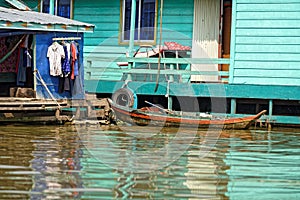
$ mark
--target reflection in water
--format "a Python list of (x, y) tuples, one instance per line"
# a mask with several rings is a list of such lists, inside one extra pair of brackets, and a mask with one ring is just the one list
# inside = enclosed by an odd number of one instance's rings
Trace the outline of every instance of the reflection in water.
[(186, 176), (186, 180), (184, 184), (189, 188), (192, 194), (191, 198), (194, 197), (205, 199), (221, 199), (221, 196), (218, 197), (218, 191), (220, 189), (222, 182), (222, 178), (218, 168), (221, 164), (222, 167), (222, 160), (217, 156), (219, 156), (217, 151), (213, 150), (205, 157), (201, 157), (199, 154), (199, 149), (196, 145), (188, 151), (187, 156), (187, 167), (186, 165), (188, 171), (183, 174)]
[(0, 131), (1, 143), (0, 166), (1, 181), (0, 184), (1, 188), (0, 195), (0, 199), (5, 199), (13, 197), (17, 199), (23, 199), (30, 198), (35, 199), (50, 198), (75, 197), (79, 195), (77, 190), (60, 193), (61, 188), (78, 188), (81, 184), (81, 180), (79, 175), (80, 171), (80, 163), (79, 159), (81, 152), (79, 138), (73, 127), (53, 127), (47, 126), (43, 127), (35, 126), (2, 126)]
[[(0, 133), (0, 199), (126, 199), (130, 198), (145, 199), (290, 199), (300, 199), (300, 131), (290, 129), (286, 131), (280, 130), (270, 132), (254, 130), (248, 131), (224, 131), (211, 151), (204, 157), (198, 156), (205, 145), (205, 137), (206, 131), (199, 130), (195, 137), (189, 130), (168, 129), (155, 132), (148, 127), (142, 131), (138, 131), (133, 127), (129, 127), (125, 131), (110, 127), (105, 129), (94, 126), (83, 126), (78, 134), (78, 127), (68, 126), (1, 126)], [(165, 146), (172, 144), (179, 131), (183, 132), (180, 139), (188, 141), (192, 138), (192, 142), (186, 151), (179, 147), (180, 142), (171, 150), (176, 152), (170, 152)], [(170, 159), (174, 154), (181, 155), (164, 166), (159, 165), (161, 160), (155, 160), (160, 157)], [(137, 165), (148, 169), (154, 166), (162, 166), (152, 171), (134, 170)], [(163, 154), (156, 153), (165, 148)], [(142, 155), (150, 155), (147, 157), (138, 157)]]
[(273, 133), (271, 132), (266, 134), (253, 134), (253, 139), (241, 143), (238, 138), (232, 138), (230, 143), (231, 149), (226, 153), (225, 164), (230, 167), (226, 172), (229, 176), (229, 181), (227, 186), (228, 190), (227, 195), (232, 199), (242, 199), (255, 197), (255, 199), (300, 199), (300, 149), (299, 132), (295, 133)]

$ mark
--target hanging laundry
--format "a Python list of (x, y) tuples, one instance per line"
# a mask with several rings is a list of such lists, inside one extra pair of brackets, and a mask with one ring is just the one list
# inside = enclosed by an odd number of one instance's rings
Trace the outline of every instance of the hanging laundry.
[(78, 62), (77, 58), (79, 57), (77, 57), (78, 51), (77, 46), (75, 42), (72, 42), (71, 45), (71, 68), (72, 70), (71, 75), (71, 79), (74, 80), (76, 75), (77, 77), (78, 75)]
[(27, 50), (24, 48), (20, 48), (19, 57), (18, 67), (17, 80), (17, 86), (24, 86), (26, 81), (26, 66), (24, 62), (26, 60), (26, 56), (25, 52)]
[(62, 66), (62, 71), (64, 75), (64, 76), (68, 76), (71, 72), (70, 58), (71, 50), (71, 44), (63, 42), (65, 43), (63, 43), (63, 47), (65, 55), (65, 56)]
[(29, 83), (32, 83), (30, 79), (30, 73), (27, 72), (30, 72), (32, 69), (32, 63), (33, 65), (32, 58), (32, 53), (30, 47), (31, 49), (32, 40), (30, 39), (30, 35), (26, 35), (20, 44), (20, 47), (18, 51), (18, 59), (16, 71), (17, 71), (17, 86), (21, 86), (32, 85)]
[(63, 46), (58, 43), (59, 42), (55, 42), (50, 46), (48, 47), (47, 56), (49, 60), (50, 68), (50, 75), (55, 76), (61, 76), (62, 74), (62, 59), (65, 58), (65, 54)]
[(82, 72), (81, 69), (80, 50), (79, 44), (77, 43), (75, 43), (75, 44), (77, 48), (77, 54), (78, 54), (77, 58), (78, 74), (75, 78), (74, 83), (74, 85), (72, 89), (72, 94), (73, 98), (84, 98), (81, 96), (80, 95), (84, 94), (83, 81), (83, 74), (80, 73)]

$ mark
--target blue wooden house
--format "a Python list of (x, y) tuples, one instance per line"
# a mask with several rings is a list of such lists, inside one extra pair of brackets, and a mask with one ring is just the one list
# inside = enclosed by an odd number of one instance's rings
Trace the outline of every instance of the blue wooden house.
[[(93, 31), (94, 25), (61, 17), (29, 10), (25, 9), (13, 9), (5, 7), (0, 7), (0, 94), (0, 122), (60, 122), (69, 120), (66, 115), (62, 115), (62, 108), (69, 108), (68, 100), (72, 99), (81, 100), (85, 98), (83, 56), (84, 33)], [(67, 42), (70, 46), (70, 60), (63, 45), (67, 46)], [(70, 65), (67, 70), (60, 70), (64, 61)], [(68, 75), (64, 72), (68, 71)], [(69, 62), (71, 59), (73, 63)]]
[[(84, 98), (83, 79), (84, 68), (83, 67), (83, 32), (93, 32), (93, 25), (73, 20), (38, 12), (30, 11), (25, 11), (0, 7), (0, 22), (1, 26), (0, 31), (1, 59), (0, 67), (1, 97), (12, 96), (10, 89), (15, 87), (26, 88), (32, 88), (36, 93), (37, 98), (42, 99), (47, 99)], [(54, 75), (50, 73), (50, 58), (48, 54), (50, 46), (55, 43), (67, 42), (72, 41), (77, 43), (76, 62), (79, 71), (73, 82), (74, 86), (79, 84), (81, 88), (76, 91), (72, 88), (74, 92), (65, 90), (59, 91), (59, 83), (61, 79), (61, 75)]]
[[(159, 103), (168, 109), (193, 111), (196, 105), (203, 112), (222, 112), (232, 114), (252, 114), (264, 109), (268, 110), (267, 120), (275, 123), (288, 124), (300, 124), (300, 64), (300, 50), (299, 45), (300, 25), (300, 0), (139, 0), (135, 1), (127, 0), (90, 0), (62, 1), (44, 0), (36, 2), (23, 0), (29, 8), (95, 24), (95, 32), (84, 34), (85, 42), (84, 48), (85, 84), (87, 92), (97, 93), (98, 97), (110, 97), (123, 87), (128, 89), (134, 94), (137, 107), (144, 106), (145, 99), (154, 103)], [(13, 1), (4, 1), (12, 5)]]

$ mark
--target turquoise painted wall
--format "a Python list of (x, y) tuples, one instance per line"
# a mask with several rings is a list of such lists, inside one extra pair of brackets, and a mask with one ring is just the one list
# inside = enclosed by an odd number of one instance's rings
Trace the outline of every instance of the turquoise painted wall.
[(84, 1), (74, 1), (74, 19), (77, 20), (86, 22), (91, 23), (95, 25), (94, 33), (89, 33), (85, 34), (84, 59), (85, 64), (86, 72), (91, 71), (91, 73), (85, 73), (85, 79), (100, 79), (104, 80), (110, 78), (113, 80), (120, 80), (123, 75), (120, 73), (98, 73), (92, 68), (108, 68), (106, 67), (114, 68), (118, 67), (116, 63), (112, 62), (106, 62), (101, 60), (97, 60), (97, 58), (102, 57), (116, 57), (125, 56), (126, 49), (122, 46), (119, 46), (118, 39), (119, 30), (120, 22), (120, 0), (96, 0), (86, 0)]
[(231, 65), (231, 76), (230, 83), (239, 84), (253, 84), (276, 85), (300, 85), (300, 8), (300, 0), (233, 0), (233, 21), (231, 55), (233, 59)]
[[(275, 85), (300, 85), (300, 14), (300, 0), (233, 0), (233, 16), (232, 31), (230, 84), (252, 84)], [(118, 35), (120, 28), (120, 0), (76, 0), (74, 3), (74, 19), (85, 22), (96, 24), (95, 33), (85, 33), (85, 45), (84, 49), (85, 65), (87, 68), (92, 67), (98, 68), (105, 67), (117, 68), (118, 66), (112, 62), (97, 61), (97, 57), (101, 56), (114, 57), (124, 56), (129, 45), (119, 45)], [(176, 41), (182, 44), (190, 46), (192, 41), (194, 0), (164, 0), (163, 15), (163, 41)], [(99, 74), (92, 72), (86, 79), (104, 79), (120, 80), (120, 74)], [(32, 8), (37, 8), (38, 0), (23, 0)], [(157, 29), (157, 45), (159, 40), (159, 29)], [(4, 0), (0, 0), (0, 5), (6, 4)], [(159, 16), (156, 23), (159, 27)], [(158, 13), (159, 9), (160, 1), (158, 1)], [(92, 63), (88, 62), (90, 60), (94, 61)]]
[[(85, 45), (84, 49), (85, 65), (91, 73), (86, 74), (86, 79), (117, 80), (122, 78), (121, 73), (105, 72), (100, 74), (93, 71), (93, 68), (120, 68), (113, 62), (107, 62), (97, 59), (100, 57), (124, 57), (128, 48), (128, 44), (119, 44), (119, 38), (120, 22), (121, 4), (120, 0), (87, 0), (83, 1), (74, 1), (74, 19), (85, 22), (95, 24), (96, 27), (94, 33), (89, 33), (85, 34)], [(175, 41), (181, 44), (191, 46), (192, 44), (193, 18), (194, 0), (176, 0), (176, 2), (169, 0), (165, 0), (163, 8), (163, 38), (162, 43), (165, 41)], [(158, 1), (158, 12), (157, 25), (159, 27), (160, 17), (160, 1)], [(157, 30), (157, 42), (153, 46), (159, 45), (159, 28)], [(136, 50), (139, 47), (135, 47)]]
[[(164, 0), (163, 11), (163, 38), (162, 36), (163, 41), (175, 41), (181, 44), (189, 46), (192, 46), (193, 27), (194, 7), (194, 0)], [(158, 22), (158, 27), (159, 25), (159, 20)], [(159, 4), (160, 6), (160, 1)]]
[(9, 7), (9, 4), (6, 3), (5, 0), (0, 0), (0, 6), (5, 7)]
[[(86, 40), (86, 44), (85, 44), (87, 51), (99, 45), (119, 46), (118, 36), (120, 27), (120, 17), (121, 9), (120, 0), (103, 0), (99, 1), (93, 0), (86, 0), (84, 1), (74, 1), (74, 19), (85, 22), (95, 24), (96, 26), (94, 33), (86, 34), (85, 36)], [(192, 31), (193, 25), (193, 0), (176, 0), (176, 4), (173, 0), (165, 0), (163, 10), (163, 29), (166, 33), (162, 36), (164, 41), (175, 41), (179, 42), (183, 40), (183, 44), (191, 46)], [(157, 42), (159, 39), (159, 28), (157, 34)], [(171, 31), (176, 34), (169, 35), (169, 31)], [(159, 12), (157, 22), (159, 27), (159, 16)], [(158, 0), (158, 13), (160, 4)], [(127, 45), (120, 45), (123, 46), (127, 48)]]
[(118, 37), (120, 22), (119, 24), (120, 16), (120, 0), (86, 0), (82, 1), (74, 1), (74, 19), (76, 20), (83, 21), (89, 23), (95, 24), (96, 27), (94, 33), (86, 34), (85, 37), (86, 38), (85, 43), (86, 49), (90, 49), (99, 45), (103, 45), (104, 42), (106, 46), (107, 45), (111, 45), (115, 46), (118, 45)]

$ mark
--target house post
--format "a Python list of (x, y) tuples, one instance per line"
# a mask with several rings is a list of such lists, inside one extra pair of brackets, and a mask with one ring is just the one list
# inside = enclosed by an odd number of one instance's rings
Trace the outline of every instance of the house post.
[[(131, 13), (130, 30), (130, 34), (129, 47), (128, 54), (129, 52), (129, 57), (133, 57), (134, 53), (134, 41), (135, 25), (136, 8), (136, 0), (132, 0), (131, 3), (132, 3), (131, 8)], [(131, 81), (132, 80), (132, 76), (129, 72), (127, 76), (127, 81)], [(135, 63), (131, 62), (129, 63), (128, 64), (128, 69), (132, 69), (132, 68), (134, 64)]]
[(54, 3), (55, 5), (55, 0), (50, 0), (49, 5), (49, 14), (55, 15), (53, 14), (55, 14), (54, 9), (55, 11), (54, 7), (55, 9)]
[(231, 112), (229, 113), (233, 114), (236, 114), (236, 99), (232, 98), (231, 101)]
[(136, 10), (136, 0), (132, 0), (131, 3), (132, 3), (131, 8), (131, 16), (130, 29), (130, 33), (129, 50), (129, 56), (132, 57), (134, 53), (134, 40), (135, 26)]

